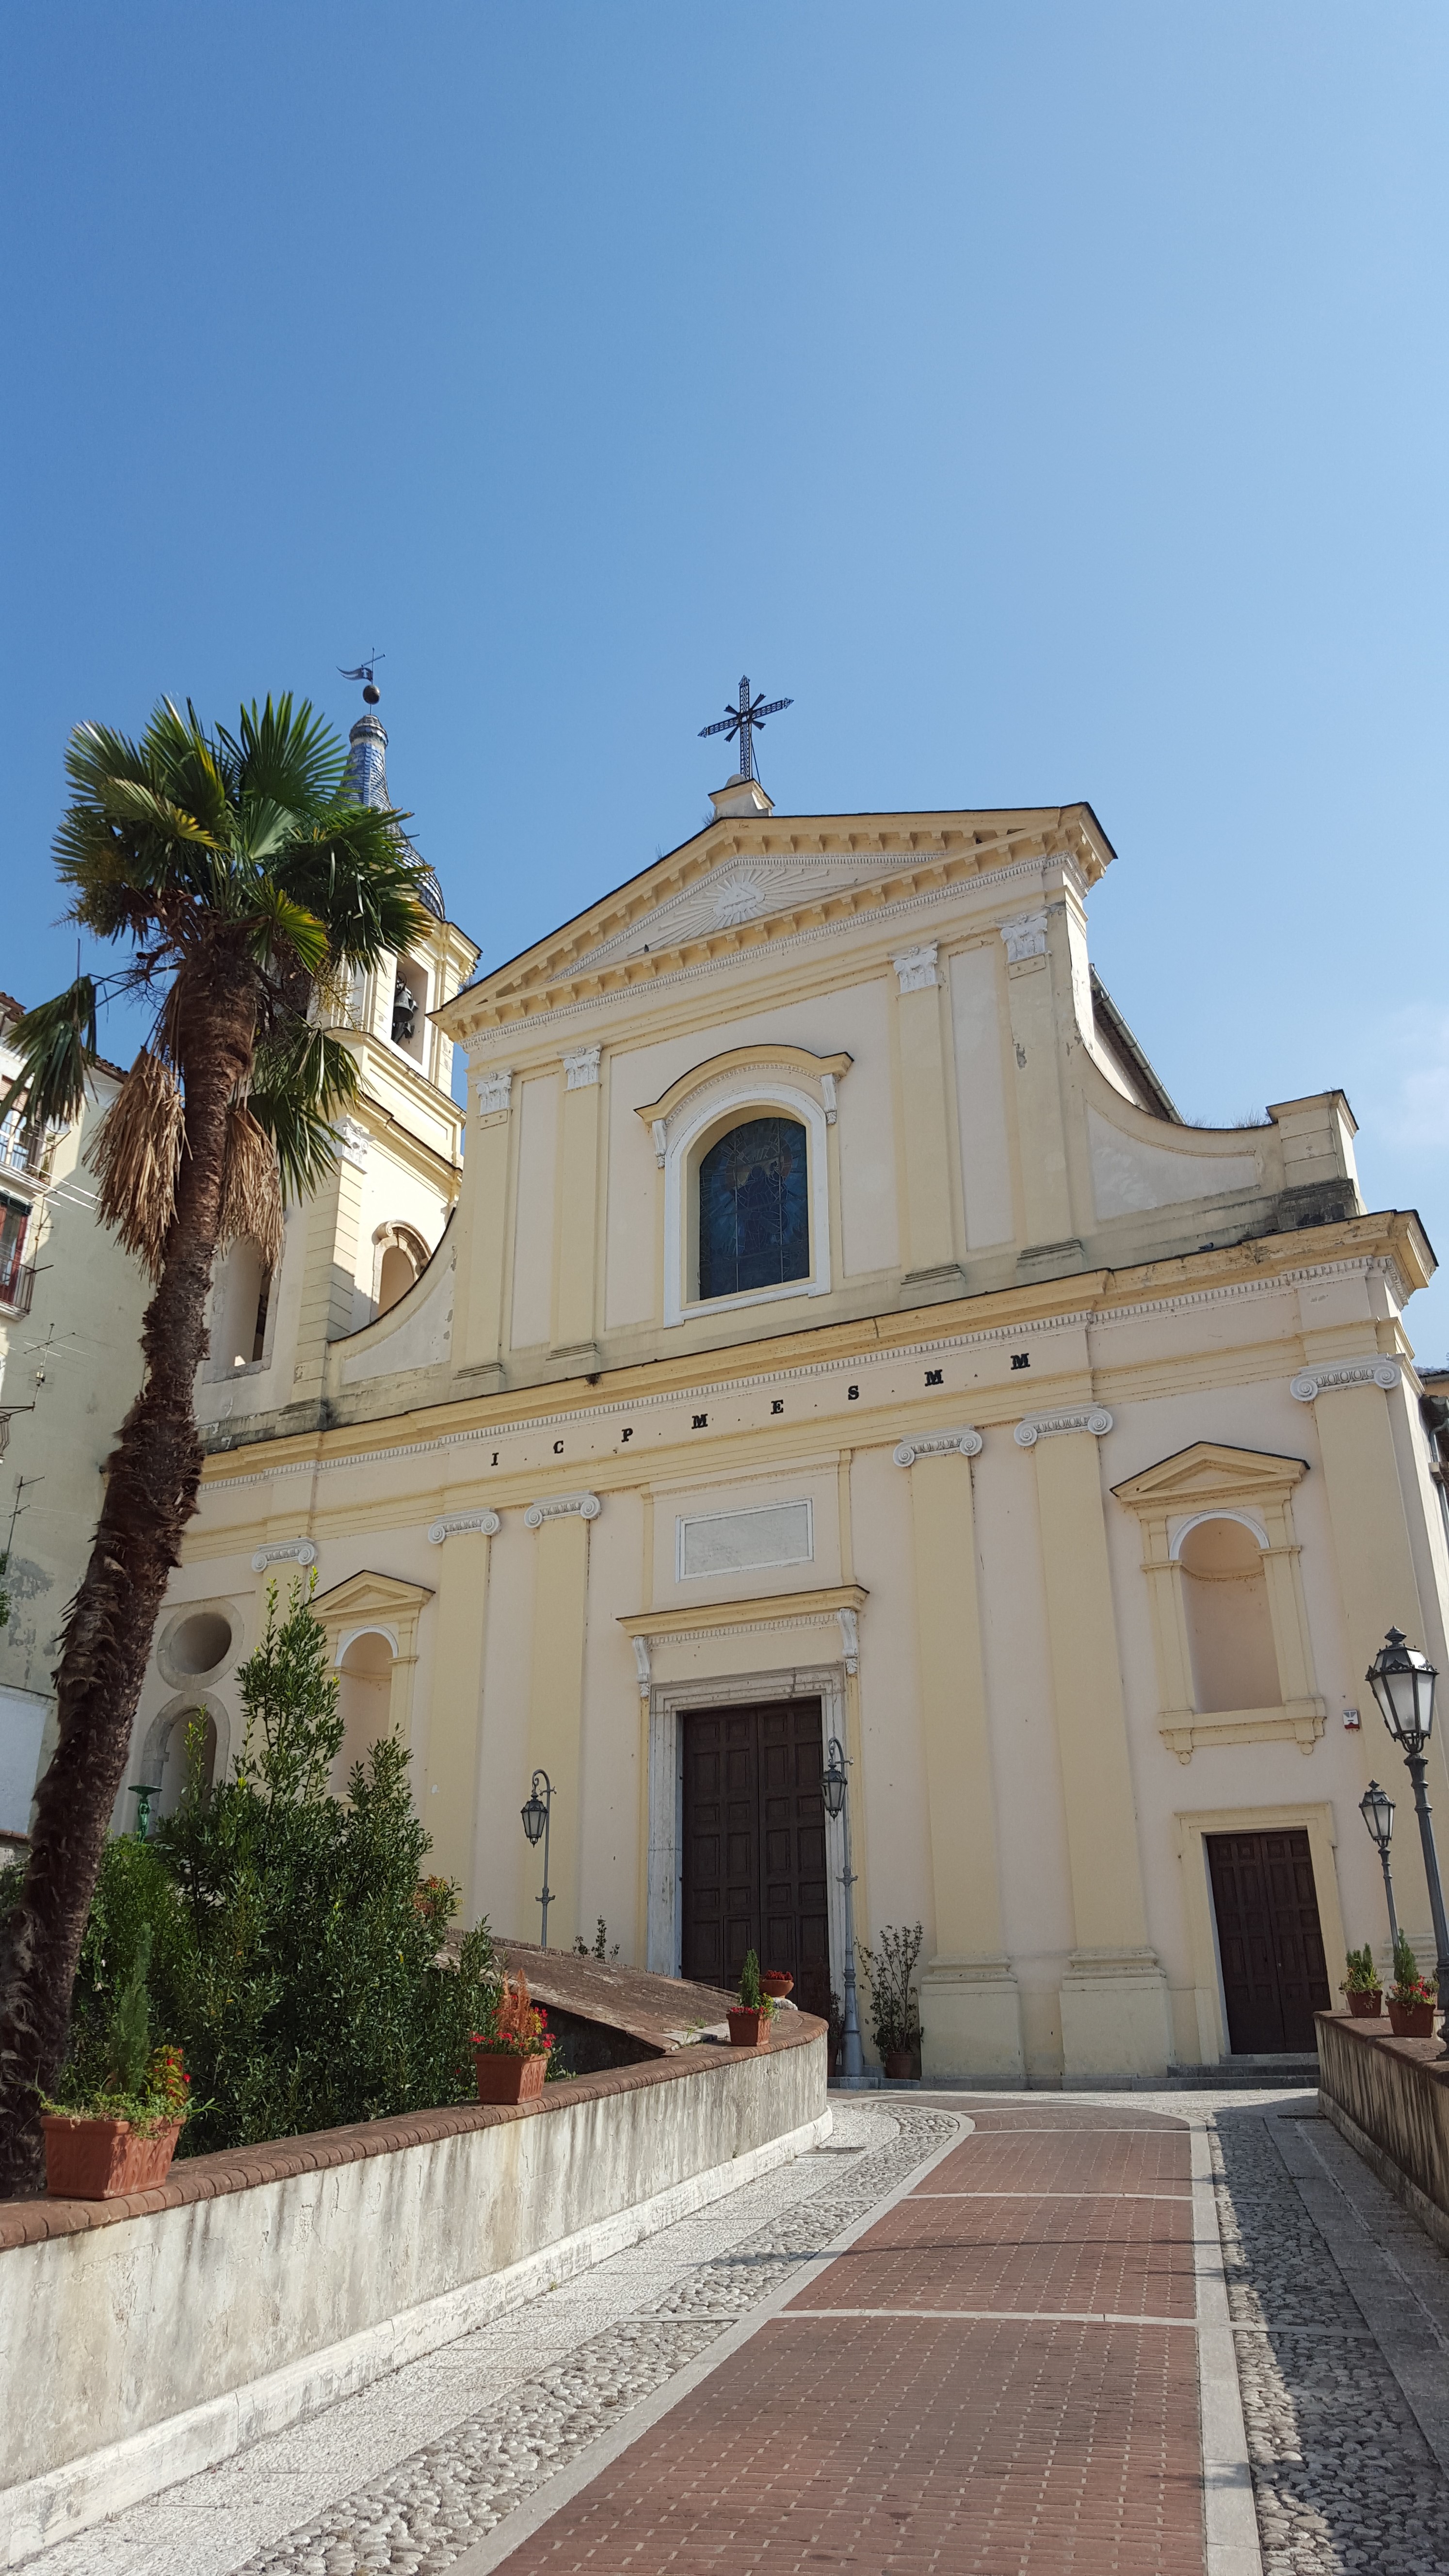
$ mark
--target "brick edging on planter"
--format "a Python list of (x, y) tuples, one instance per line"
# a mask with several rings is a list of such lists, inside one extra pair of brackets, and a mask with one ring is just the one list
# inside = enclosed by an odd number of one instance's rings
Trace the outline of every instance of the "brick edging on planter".
[(548, 2084), (538, 2101), (516, 2105), (462, 2104), (398, 2115), (182, 2160), (159, 2187), (101, 2202), (40, 2198), (0, 2201), (0, 2254), (17, 2247), (109, 2226), (138, 2216), (199, 2203), (310, 2172), (318, 2172), (512, 2122), (546, 2116), (554, 2110), (758, 2061), (758, 2056), (809, 2044), (826, 2030), (824, 2022), (798, 2011), (779, 2017), (767, 2051), (741, 2050), (717, 2043), (697, 2043), (650, 2062)]

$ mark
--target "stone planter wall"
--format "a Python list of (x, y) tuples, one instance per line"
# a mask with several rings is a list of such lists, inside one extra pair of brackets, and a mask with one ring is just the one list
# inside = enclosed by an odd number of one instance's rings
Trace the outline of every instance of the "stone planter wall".
[(161, 2188), (111, 2203), (0, 2202), (0, 2565), (15, 2564), (41, 2547), (360, 2387), (815, 2143), (829, 2131), (825, 2026), (803, 2014), (787, 2014), (765, 2053), (699, 2045), (647, 2064), (551, 2085), (536, 2105), (438, 2110), (180, 2162)]
[(1439, 2040), (1394, 2039), (1386, 2020), (1355, 2019), (1343, 2013), (1316, 2014), (1320, 2068), (1320, 2103), (1326, 2115), (1444, 2248), (1449, 2251), (1449, 2065)]

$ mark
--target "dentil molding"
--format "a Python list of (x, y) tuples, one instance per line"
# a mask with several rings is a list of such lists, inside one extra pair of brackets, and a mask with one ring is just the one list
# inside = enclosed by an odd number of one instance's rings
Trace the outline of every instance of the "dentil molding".
[(429, 1544), (442, 1545), (452, 1536), (473, 1532), (489, 1537), (498, 1534), (502, 1524), (496, 1511), (483, 1509), (442, 1516), (429, 1525), (426, 1535)]
[(1015, 1444), (1024, 1449), (1032, 1448), (1040, 1438), (1061, 1434), (1085, 1431), (1098, 1438), (1103, 1437), (1113, 1429), (1113, 1416), (1106, 1408), (1094, 1407), (1027, 1418), (1016, 1425), (1012, 1434)]
[(963, 1428), (914, 1437), (902, 1441), (893, 1451), (893, 1463), (902, 1468), (910, 1468), (918, 1458), (948, 1454), (959, 1454), (969, 1459), (981, 1454), (984, 1445), (981, 1433), (971, 1425)]
[(588, 1522), (601, 1514), (602, 1505), (598, 1496), (590, 1492), (582, 1492), (534, 1502), (524, 1514), (526, 1526), (536, 1531), (546, 1520), (577, 1514)]
[(1397, 1359), (1373, 1355), (1364, 1359), (1315, 1365), (1300, 1372), (1290, 1380), (1290, 1394), (1299, 1402), (1310, 1403), (1321, 1393), (1371, 1383), (1389, 1392), (1401, 1384), (1401, 1365)]

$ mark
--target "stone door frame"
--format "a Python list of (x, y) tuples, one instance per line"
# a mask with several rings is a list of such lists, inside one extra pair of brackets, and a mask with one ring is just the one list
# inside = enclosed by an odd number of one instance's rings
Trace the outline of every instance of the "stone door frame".
[[(652, 1684), (649, 1696), (647, 1767), (648, 1785), (647, 1870), (647, 1966), (656, 1973), (679, 1977), (682, 1952), (683, 1771), (682, 1711), (818, 1697), (821, 1708), (823, 1748), (834, 1735), (848, 1750), (846, 1666), (840, 1662)], [(825, 1818), (831, 1985), (841, 1991), (844, 1961), (841, 1825)]]

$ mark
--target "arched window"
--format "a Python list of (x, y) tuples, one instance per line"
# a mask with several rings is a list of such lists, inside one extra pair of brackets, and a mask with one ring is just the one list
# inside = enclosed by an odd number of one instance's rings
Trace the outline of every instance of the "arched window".
[(807, 1133), (802, 1123), (783, 1116), (756, 1117), (730, 1131), (705, 1154), (699, 1167), (699, 1299), (738, 1295), (808, 1276), (810, 1268)]
[(1203, 1714), (1276, 1707), (1282, 1697), (1260, 1543), (1239, 1518), (1214, 1516), (1200, 1520), (1182, 1539), (1178, 1553), (1182, 1570), (1196, 1709)]
[(377, 1315), (385, 1313), (407, 1293), (431, 1257), (426, 1241), (409, 1225), (389, 1222), (377, 1230), (374, 1239), (378, 1254), (375, 1300)]
[(338, 1665), (340, 1688), (338, 1708), (344, 1724), (344, 1738), (335, 1768), (335, 1787), (344, 1791), (352, 1770), (358, 1762), (365, 1763), (373, 1745), (390, 1730), (390, 1689), (395, 1654), (389, 1637), (379, 1630), (368, 1630), (352, 1637)]

